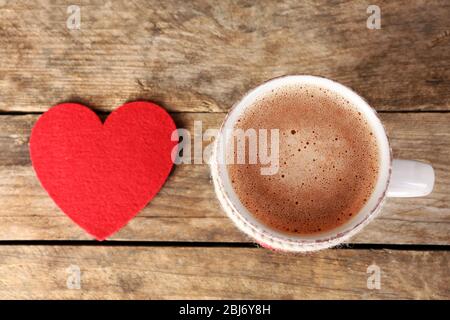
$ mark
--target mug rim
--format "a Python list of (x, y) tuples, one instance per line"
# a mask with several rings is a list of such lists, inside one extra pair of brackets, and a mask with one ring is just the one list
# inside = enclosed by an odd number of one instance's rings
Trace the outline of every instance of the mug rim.
[[(212, 179), (216, 194), (223, 209), (239, 229), (264, 247), (285, 251), (295, 251), (299, 252), (319, 250), (334, 246), (345, 241), (358, 232), (378, 214), (385, 200), (391, 174), (392, 160), (392, 154), (385, 128), (375, 110), (369, 105), (365, 99), (348, 87), (327, 78), (309, 75), (284, 75), (266, 81), (245, 93), (231, 108), (225, 118), (220, 128), (213, 147), (213, 151), (210, 163)], [(315, 85), (332, 91), (336, 94), (349, 100), (362, 112), (375, 134), (379, 151), (379, 173), (375, 187), (368, 200), (360, 210), (350, 219), (343, 224), (330, 230), (310, 235), (302, 235), (287, 233), (276, 230), (258, 220), (241, 202), (231, 185), (226, 163), (218, 160), (224, 158), (223, 150), (218, 147), (220, 143), (226, 143), (227, 138), (226, 131), (229, 127), (233, 128), (237, 117), (258, 97), (275, 87), (279, 87), (290, 83)]]

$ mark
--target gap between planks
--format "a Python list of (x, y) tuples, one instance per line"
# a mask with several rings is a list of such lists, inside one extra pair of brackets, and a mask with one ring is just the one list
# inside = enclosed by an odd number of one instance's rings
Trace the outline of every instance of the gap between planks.
[[(0, 246), (78, 246), (101, 247), (176, 247), (231, 248), (252, 248), (257, 249), (262, 247), (257, 244), (250, 242), (216, 242), (194, 241), (149, 241), (109, 240), (105, 241), (85, 240), (0, 240)], [(345, 243), (329, 249), (332, 250), (380, 250), (425, 251), (450, 251), (450, 245), (418, 244), (391, 244), (369, 243)]]

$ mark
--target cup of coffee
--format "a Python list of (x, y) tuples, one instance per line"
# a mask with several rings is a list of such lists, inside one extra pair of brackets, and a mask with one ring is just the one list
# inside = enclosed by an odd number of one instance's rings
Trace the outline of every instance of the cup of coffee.
[(378, 214), (386, 197), (410, 197), (425, 196), (431, 192), (434, 184), (434, 171), (430, 165), (416, 161), (402, 160), (392, 160), (388, 138), (381, 122), (376, 113), (363, 98), (347, 87), (331, 80), (320, 77), (304, 75), (293, 75), (272, 79), (250, 91), (233, 106), (222, 125), (214, 145), (210, 162), (212, 178), (217, 196), (225, 212), (239, 229), (263, 246), (277, 250), (300, 252), (319, 250), (337, 245), (347, 240), (358, 232)]

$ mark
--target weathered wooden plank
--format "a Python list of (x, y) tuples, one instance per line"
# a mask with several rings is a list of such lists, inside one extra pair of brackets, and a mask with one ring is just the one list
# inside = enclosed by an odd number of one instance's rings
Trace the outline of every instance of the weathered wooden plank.
[[(231, 299), (391, 299), (450, 299), (449, 285), (450, 280), (449, 263), (450, 253), (443, 251), (361, 250), (329, 250), (309, 255), (289, 255), (258, 248), (232, 248), (148, 247), (35, 246), (0, 246), (0, 299), (30, 298), (69, 299), (75, 298), (92, 299), (104, 298), (111, 299), (200, 299), (204, 298)], [(372, 273), (367, 273), (367, 268), (373, 264), (380, 268), (380, 289), (368, 289), (367, 282)], [(68, 277), (71, 285), (76, 274), (77, 267), (80, 272), (80, 289), (69, 289), (67, 285)]]
[[(394, 156), (403, 158), (423, 160), (432, 163), (436, 171), (436, 184), (434, 192), (429, 197), (410, 199), (389, 199), (383, 211), (382, 215), (351, 241), (357, 243), (432, 244), (449, 244), (450, 238), (450, 131), (448, 126), (450, 122), (450, 113), (384, 113), (380, 115), (385, 123), (391, 139)], [(90, 239), (62, 213), (61, 213), (39, 184), (30, 165), (27, 144), (31, 127), (38, 115), (27, 115), (23, 116), (0, 116), (0, 204), (0, 240), (26, 240), (53, 239), (61, 240)], [(223, 214), (217, 202), (206, 165), (182, 165), (175, 168), (165, 185), (158, 195), (130, 224), (112, 237), (116, 240), (189, 241), (250, 241), (241, 234)], [(224, 115), (220, 113), (178, 113), (173, 115), (178, 126), (192, 131), (194, 120), (202, 121), (204, 129), (219, 127)]]
[(128, 100), (147, 99), (159, 102), (172, 111), (222, 111), (229, 108), (245, 91), (270, 78), (285, 74), (314, 74), (332, 78), (354, 88), (379, 110), (450, 110), (450, 43), (448, 18), (450, 14), (450, 4), (447, 0), (378, 1), (381, 11), (381, 30), (369, 30), (366, 26), (368, 1), (334, 1), (332, 6), (325, 0), (300, 2), (295, 0), (273, 1), (225, 1), (199, 0), (187, 2), (178, 0), (160, 1), (146, 0), (107, 2), (100, 0), (78, 1), (81, 11), (81, 30), (69, 30), (66, 25), (68, 2), (60, 0), (44, 0), (39, 2), (19, 1), (0, 1), (0, 111), (44, 111), (52, 105), (69, 100), (87, 103), (99, 110), (110, 110)]

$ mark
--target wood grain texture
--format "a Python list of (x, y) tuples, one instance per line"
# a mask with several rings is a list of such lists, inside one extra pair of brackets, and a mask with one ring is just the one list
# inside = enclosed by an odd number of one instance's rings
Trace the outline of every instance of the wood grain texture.
[(78, 101), (87, 103), (99, 110), (111, 110), (129, 100), (147, 99), (159, 102), (171, 111), (225, 111), (246, 91), (267, 79), (285, 74), (313, 74), (332, 78), (353, 88), (363, 96), (378, 110), (450, 110), (450, 4), (447, 0), (378, 1), (382, 17), (380, 30), (369, 30), (366, 26), (368, 1), (310, 1), (250, 1), (246, 0), (226, 1), (200, 0), (192, 1), (170, 0), (162, 2), (157, 0), (115, 1), (94, 0), (77, 2), (81, 9), (81, 30), (70, 30), (66, 26), (68, 2), (61, 0), (43, 0), (38, 2), (2, 0), (0, 6), (0, 111), (43, 111), (58, 103), (66, 101)]
[[(432, 163), (436, 171), (436, 183), (434, 191), (430, 196), (422, 198), (389, 199), (381, 215), (350, 242), (357, 243), (424, 244), (450, 244), (450, 113), (382, 113), (381, 117), (391, 138), (391, 143), (395, 157), (420, 160)], [(28, 152), (28, 142), (30, 130), (39, 115), (25, 115), (21, 116), (0, 116), (0, 209), (0, 240), (81, 240), (89, 238), (83, 231), (62, 214), (40, 186), (31, 167)], [(250, 240), (240, 233), (223, 213), (216, 199), (210, 179), (208, 165), (178, 165), (160, 192), (148, 206), (123, 229), (111, 238), (115, 240), (190, 241), (242, 242)], [(177, 113), (173, 115), (178, 128), (188, 128), (192, 133), (194, 121), (202, 121), (204, 130), (211, 128), (218, 128), (224, 117), (224, 113)]]
[[(209, 299), (315, 299), (450, 299), (449, 285), (450, 279), (450, 253), (442, 251), (360, 250), (329, 250), (309, 255), (290, 255), (271, 252), (265, 249), (251, 248), (129, 247), (37, 246), (0, 246), (0, 274), (4, 275), (0, 282), (0, 297), (4, 299), (22, 298), (29, 299), (43, 298), (52, 299), (80, 298), (87, 299)], [(381, 290), (368, 290), (367, 285), (368, 276), (367, 269), (373, 263), (381, 270)], [(81, 277), (81, 289), (67, 289), (67, 278), (74, 273), (67, 270), (70, 266), (78, 266)]]

